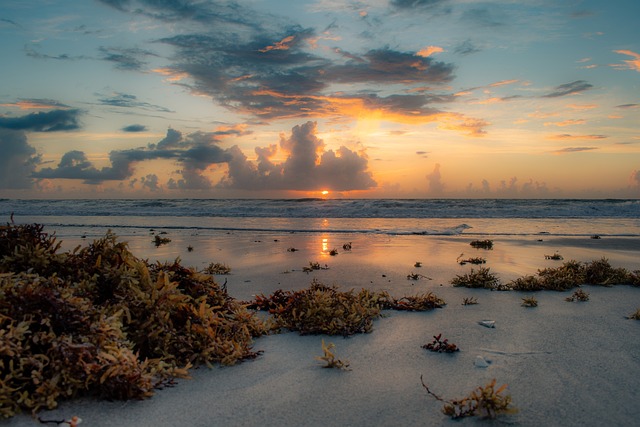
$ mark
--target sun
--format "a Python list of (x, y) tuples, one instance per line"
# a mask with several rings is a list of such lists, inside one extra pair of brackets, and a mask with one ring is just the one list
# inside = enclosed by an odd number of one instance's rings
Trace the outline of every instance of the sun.
[(323, 196), (327, 196), (329, 193), (329, 191), (328, 190), (325, 190), (321, 191), (321, 193)]

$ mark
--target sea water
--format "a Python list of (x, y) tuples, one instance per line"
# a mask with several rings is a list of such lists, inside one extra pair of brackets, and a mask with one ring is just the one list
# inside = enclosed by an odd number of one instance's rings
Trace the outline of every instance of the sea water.
[(150, 230), (170, 230), (174, 233), (203, 235), (235, 231), (263, 232), (346, 233), (367, 233), (397, 235), (435, 235), (514, 236), (546, 235), (555, 236), (607, 236), (640, 237), (640, 200), (608, 200), (432, 199), (307, 199), (141, 199), (27, 200), (0, 199), (0, 222), (10, 222), (12, 217), (15, 223), (41, 223), (61, 237), (94, 236), (102, 235), (109, 229), (116, 229), (119, 236), (135, 235)]

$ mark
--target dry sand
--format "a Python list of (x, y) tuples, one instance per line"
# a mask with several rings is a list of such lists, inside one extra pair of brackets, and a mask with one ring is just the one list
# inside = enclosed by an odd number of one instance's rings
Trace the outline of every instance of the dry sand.
[[(134, 255), (152, 260), (172, 260), (180, 255), (183, 264), (203, 268), (210, 262), (226, 262), (232, 269), (231, 275), (219, 277), (234, 298), (247, 299), (258, 293), (268, 294), (279, 288), (290, 290), (307, 287), (314, 277), (326, 284), (337, 284), (342, 290), (366, 288), (387, 290), (396, 297), (432, 291), (448, 303), (444, 308), (424, 313), (385, 312), (385, 317), (375, 321), (373, 333), (346, 338), (285, 333), (256, 339), (254, 349), (265, 352), (258, 358), (232, 367), (200, 368), (192, 371), (192, 380), (180, 380), (178, 386), (160, 391), (146, 401), (110, 402), (81, 399), (62, 404), (59, 409), (40, 414), (43, 419), (83, 418), (83, 426), (316, 426), (474, 425), (485, 422), (474, 418), (456, 422), (441, 413), (442, 404), (427, 394), (420, 382), (421, 375), (434, 393), (450, 398), (459, 398), (495, 378), (499, 384), (505, 383), (519, 413), (499, 416), (497, 424), (532, 426), (637, 426), (640, 414), (638, 379), (640, 375), (640, 322), (624, 318), (640, 307), (640, 289), (622, 285), (612, 288), (584, 286), (591, 299), (586, 302), (565, 302), (571, 292), (535, 292), (539, 307), (521, 307), (521, 298), (532, 294), (453, 288), (448, 281), (472, 268), (456, 264), (457, 257), (482, 256), (503, 282), (563, 263), (543, 258), (558, 251), (564, 258), (587, 262), (606, 257), (614, 267), (640, 270), (640, 241), (631, 238), (573, 239), (494, 238), (494, 251), (474, 250), (468, 243), (478, 237), (397, 236), (310, 234), (260, 235), (240, 233), (213, 236), (170, 236), (173, 242), (155, 249), (149, 236), (126, 238)], [(322, 355), (321, 340), (334, 343), (337, 356), (350, 361), (351, 371), (323, 369), (315, 357)], [(439, 332), (462, 349), (456, 354), (436, 354), (420, 348)], [(9, 426), (40, 425), (26, 414), (0, 423)], [(301, 271), (311, 261), (330, 267), (307, 275)], [(414, 281), (405, 278), (412, 271), (430, 277)], [(461, 305), (464, 297), (477, 297), (478, 305)], [(490, 363), (485, 369), (474, 365), (478, 355)], [(495, 328), (482, 327), (478, 320), (495, 320)], [(342, 251), (342, 243), (353, 242), (352, 252)], [(326, 251), (337, 247), (339, 254), (331, 257)], [(76, 242), (72, 239), (64, 244), (71, 248)], [(422, 268), (413, 267), (416, 261), (422, 262)], [(290, 246), (300, 250), (288, 253)]]

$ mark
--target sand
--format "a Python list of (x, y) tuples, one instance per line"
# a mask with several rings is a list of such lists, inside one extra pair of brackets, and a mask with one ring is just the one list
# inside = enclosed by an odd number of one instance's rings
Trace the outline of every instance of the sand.
[[(521, 307), (522, 298), (533, 294), (454, 288), (448, 282), (473, 268), (456, 264), (457, 257), (485, 256), (488, 266), (505, 282), (527, 274), (535, 274), (539, 268), (560, 266), (562, 261), (547, 260), (544, 256), (559, 252), (564, 258), (587, 262), (606, 257), (614, 267), (640, 270), (640, 241), (630, 238), (554, 238), (514, 237), (495, 239), (493, 251), (472, 249), (469, 236), (405, 236), (235, 233), (210, 236), (171, 236), (172, 242), (155, 249), (149, 236), (126, 237), (134, 255), (152, 260), (172, 260), (179, 256), (183, 264), (203, 268), (211, 262), (225, 262), (232, 268), (231, 274), (217, 278), (220, 283), (226, 281), (230, 296), (243, 300), (260, 293), (268, 294), (279, 288), (290, 290), (307, 287), (313, 278), (346, 290), (353, 288), (387, 289), (395, 298), (431, 291), (448, 302), (444, 308), (425, 313), (385, 312), (385, 317), (375, 321), (373, 333), (349, 337), (303, 336), (289, 332), (256, 339), (254, 349), (264, 351), (260, 357), (232, 367), (199, 368), (192, 371), (192, 380), (180, 380), (176, 387), (165, 389), (146, 401), (110, 402), (85, 398), (63, 403), (58, 409), (39, 414), (44, 419), (83, 418), (82, 426), (306, 426), (485, 425), (480, 419), (451, 420), (441, 412), (442, 404), (428, 395), (420, 382), (421, 375), (432, 391), (449, 398), (459, 398), (495, 378), (499, 384), (506, 384), (518, 413), (499, 416), (498, 424), (568, 426), (637, 425), (640, 415), (638, 379), (640, 375), (640, 322), (625, 317), (640, 308), (640, 288), (618, 286), (611, 288), (584, 286), (591, 299), (586, 302), (565, 302), (571, 292), (535, 292), (538, 308)], [(322, 355), (321, 340), (334, 343), (337, 357), (349, 360), (351, 371), (323, 369), (315, 357)], [(440, 333), (462, 349), (456, 354), (437, 354), (420, 347)], [(41, 425), (27, 414), (0, 423), (9, 426)], [(311, 261), (330, 268), (308, 274), (301, 271)], [(482, 320), (495, 320), (495, 328), (486, 328), (477, 323)], [(428, 277), (415, 281), (406, 278), (412, 271)], [(466, 297), (476, 297), (478, 305), (461, 305)], [(477, 367), (474, 362), (479, 356), (489, 363), (487, 367)], [(353, 242), (351, 252), (341, 250), (345, 242)], [(71, 247), (82, 240), (69, 239), (64, 246)], [(331, 257), (327, 251), (337, 247), (339, 254)], [(413, 267), (418, 260), (423, 267)]]

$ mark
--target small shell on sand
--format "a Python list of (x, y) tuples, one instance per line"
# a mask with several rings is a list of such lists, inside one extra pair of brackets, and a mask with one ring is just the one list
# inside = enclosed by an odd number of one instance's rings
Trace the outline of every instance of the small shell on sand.
[(488, 328), (495, 328), (495, 321), (493, 320), (483, 320), (478, 322), (479, 324)]
[(474, 362), (474, 366), (480, 368), (486, 368), (488, 367), (490, 363), (481, 356), (479, 355), (475, 358)]

